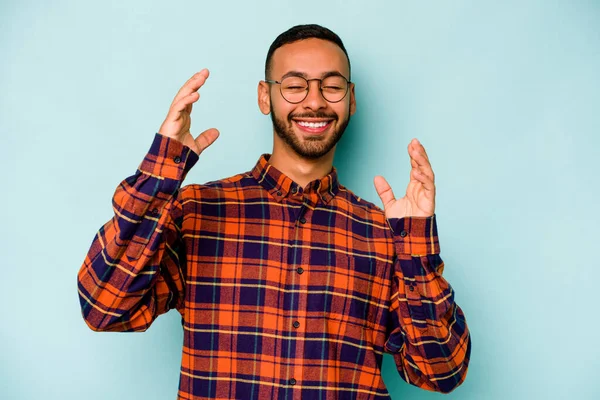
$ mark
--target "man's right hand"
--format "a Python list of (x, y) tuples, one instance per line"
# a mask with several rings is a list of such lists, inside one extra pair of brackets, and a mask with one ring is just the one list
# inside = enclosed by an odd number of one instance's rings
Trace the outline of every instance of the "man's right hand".
[(192, 105), (198, 100), (200, 96), (198, 92), (199, 88), (203, 86), (209, 75), (208, 69), (204, 69), (193, 75), (181, 88), (171, 104), (169, 112), (165, 120), (162, 124), (158, 132), (160, 134), (178, 140), (198, 154), (211, 145), (219, 137), (219, 131), (214, 128), (209, 129), (201, 133), (198, 137), (194, 138), (190, 132)]

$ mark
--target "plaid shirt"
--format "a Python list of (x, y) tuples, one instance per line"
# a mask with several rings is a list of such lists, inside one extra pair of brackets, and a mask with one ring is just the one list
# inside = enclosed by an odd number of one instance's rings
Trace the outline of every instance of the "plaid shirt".
[(145, 331), (157, 316), (175, 307), (182, 316), (184, 339), (178, 399), (390, 399), (380, 373), (384, 351), (392, 354), (401, 378), (424, 389), (447, 392), (458, 386), (466, 377), (471, 345), (464, 314), (454, 301), (454, 291), (441, 275), (444, 265), (440, 257), (435, 217), (387, 219), (381, 209), (353, 194), (338, 182), (336, 170), (303, 188), (268, 163), (268, 155), (262, 155), (251, 171), (218, 181), (181, 187), (184, 177), (199, 158), (189, 147), (156, 133), (151, 148), (135, 174), (121, 182), (113, 197), (114, 217), (99, 229), (78, 275), (78, 288), (83, 317), (91, 329), (99, 331)]

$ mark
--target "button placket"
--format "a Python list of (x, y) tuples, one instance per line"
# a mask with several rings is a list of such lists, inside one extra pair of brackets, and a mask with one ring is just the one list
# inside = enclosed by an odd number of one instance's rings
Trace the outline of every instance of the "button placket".
[(300, 226), (306, 224), (307, 220), (306, 218), (306, 214), (309, 210), (306, 203), (304, 201), (298, 213), (298, 216), (296, 225)]

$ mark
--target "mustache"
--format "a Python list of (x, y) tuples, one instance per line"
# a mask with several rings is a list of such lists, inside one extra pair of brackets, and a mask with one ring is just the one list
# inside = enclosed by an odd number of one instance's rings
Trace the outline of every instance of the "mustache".
[(287, 119), (291, 121), (294, 118), (315, 118), (332, 119), (337, 120), (338, 118), (336, 114), (328, 114), (324, 112), (318, 112), (314, 113), (308, 113), (290, 114)]

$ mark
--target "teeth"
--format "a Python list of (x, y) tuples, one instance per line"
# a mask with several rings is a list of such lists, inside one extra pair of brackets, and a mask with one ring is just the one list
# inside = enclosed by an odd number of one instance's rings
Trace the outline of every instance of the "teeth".
[(314, 123), (310, 122), (298, 121), (298, 125), (305, 127), (314, 128), (320, 128), (324, 127), (329, 123), (327, 122), (322, 122)]

